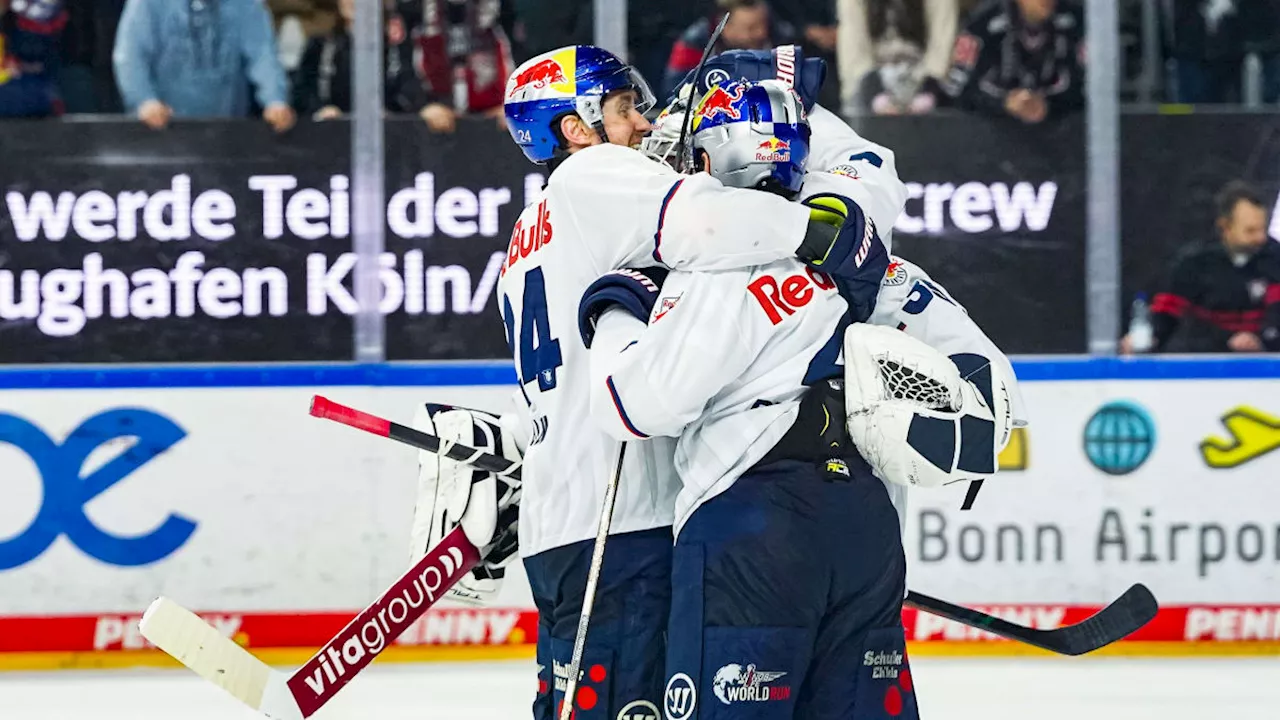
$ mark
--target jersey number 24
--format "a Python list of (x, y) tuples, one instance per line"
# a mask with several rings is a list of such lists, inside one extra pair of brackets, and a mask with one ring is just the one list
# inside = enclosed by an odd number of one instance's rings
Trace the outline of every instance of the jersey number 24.
[(503, 314), (509, 346), (514, 354), (522, 385), (537, 380), (540, 392), (556, 388), (556, 369), (563, 364), (559, 341), (551, 336), (543, 270), (538, 267), (527, 272), (524, 279), (524, 289), (520, 322), (517, 327), (510, 298), (503, 297)]

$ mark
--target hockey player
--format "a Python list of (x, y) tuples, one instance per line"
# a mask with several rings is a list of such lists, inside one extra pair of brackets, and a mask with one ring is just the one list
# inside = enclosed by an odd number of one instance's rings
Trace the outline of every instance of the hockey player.
[[(620, 446), (590, 423), (587, 354), (576, 335), (578, 302), (585, 288), (604, 271), (629, 266), (732, 268), (796, 256), (843, 278), (855, 274), (865, 262), (863, 214), (836, 217), (770, 196), (726, 186), (710, 175), (683, 176), (632, 148), (649, 128), (641, 113), (653, 99), (642, 79), (616, 58), (597, 47), (577, 46), (546, 53), (519, 67), (507, 84), (508, 129), (528, 158), (552, 168), (545, 190), (528, 205), (516, 225), (499, 283), (499, 298), (531, 431), (524, 461), (518, 543), (539, 612), (539, 695), (533, 707), (537, 720), (550, 720), (558, 707), (582, 603), (587, 571), (604, 490)], [(664, 639), (670, 592), (671, 526), (677, 483), (670, 461), (674, 449), (653, 443), (626, 454), (576, 702), (578, 720), (656, 715), (663, 684)], [(497, 571), (505, 543), (501, 518), (517, 495), (511, 486), (490, 482), (477, 494), (470, 470), (437, 458), (422, 458), (420, 506), (431, 507), (416, 536), (433, 538), (460, 523), (486, 555), (486, 572)], [(443, 436), (493, 451), (513, 452), (513, 437), (491, 417), (473, 411), (426, 408), (418, 425)], [(463, 590), (477, 600), (493, 588), (486, 578), (469, 578)]]
[[(683, 486), (677, 501), (672, 609), (664, 709), (668, 720), (733, 717), (772, 718), (857, 718), (917, 716), (900, 621), (905, 573), (898, 518), (877, 473), (897, 482), (912, 480), (897, 469), (903, 458), (919, 461), (925, 456), (906, 436), (884, 437), (861, 431), (858, 438), (891, 472), (867, 464), (844, 429), (840, 351), (875, 373), (901, 360), (933, 394), (933, 407), (910, 406), (931, 421), (987, 423), (993, 432), (969, 434), (964, 454), (995, 460), (1008, 393), (985, 391), (960, 377), (955, 364), (895, 330), (857, 326), (842, 343), (852, 307), (836, 289), (835, 281), (790, 259), (739, 271), (671, 273), (661, 290), (626, 273), (608, 273), (590, 287), (581, 304), (580, 330), (591, 349), (592, 413), (618, 439), (677, 436), (676, 463)], [(719, 89), (734, 98), (734, 113), (708, 112), (706, 97), (696, 110), (694, 142), (704, 167), (731, 183), (791, 195), (801, 191), (806, 135), (793, 95), (769, 83), (749, 87), (730, 82)], [(880, 420), (914, 397), (887, 377), (875, 379), (908, 399), (851, 398), (849, 404)], [(916, 475), (922, 485), (972, 475), (947, 461), (945, 470)], [(854, 200), (834, 194), (804, 199), (853, 213)], [(873, 224), (868, 222), (869, 259), (886, 255)], [(988, 366), (982, 379), (1005, 386), (1013, 380)], [(942, 441), (940, 424), (926, 433), (934, 445)]]

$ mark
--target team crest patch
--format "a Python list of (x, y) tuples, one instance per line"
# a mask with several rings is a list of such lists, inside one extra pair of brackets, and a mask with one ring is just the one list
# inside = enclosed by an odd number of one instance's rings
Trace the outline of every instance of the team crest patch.
[(844, 176), (853, 179), (860, 179), (860, 175), (856, 166), (848, 164), (840, 164), (828, 170), (833, 174)]
[(723, 704), (729, 705), (740, 702), (762, 702), (786, 700), (791, 697), (791, 687), (776, 682), (788, 673), (777, 671), (759, 671), (754, 664), (749, 664), (744, 667), (733, 662), (724, 666), (717, 671), (713, 680), (713, 692)]
[(903, 262), (896, 258), (892, 258), (886, 271), (882, 284), (885, 286), (898, 286), (904, 284), (907, 280), (907, 274), (903, 266)]
[(657, 306), (653, 317), (652, 322), (656, 322), (673, 309), (675, 308), (682, 295), (661, 298)]

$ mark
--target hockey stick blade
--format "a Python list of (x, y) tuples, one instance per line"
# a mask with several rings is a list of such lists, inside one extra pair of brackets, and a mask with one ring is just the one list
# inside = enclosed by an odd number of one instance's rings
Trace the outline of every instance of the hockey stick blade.
[(1148, 588), (1141, 584), (1135, 584), (1113, 602), (1082, 622), (1050, 630), (1040, 630), (1019, 625), (976, 610), (956, 605), (912, 591), (908, 592), (904, 603), (923, 611), (949, 619), (967, 626), (987, 631), (999, 636), (1063, 655), (1076, 656), (1090, 653), (1124, 638), (1143, 627), (1156, 616), (1158, 609), (1157, 600)]
[(319, 395), (313, 397), (310, 414), (318, 418), (327, 419), (377, 435), (389, 438), (427, 452), (439, 454), (501, 476), (520, 479), (520, 463), (473, 448), (446, 441), (440, 438), (341, 404)]
[(454, 529), (289, 677), (277, 672), (197, 616), (164, 596), (151, 603), (139, 626), (143, 636), (197, 674), (220, 687), (251, 708), (275, 720), (299, 720), (312, 716), (431, 607), (444, 593), (479, 563), (480, 555), (460, 527)]

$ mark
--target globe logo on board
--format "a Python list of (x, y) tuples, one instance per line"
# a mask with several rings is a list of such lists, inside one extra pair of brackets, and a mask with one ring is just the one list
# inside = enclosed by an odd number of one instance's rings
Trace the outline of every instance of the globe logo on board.
[(1152, 453), (1156, 440), (1155, 424), (1148, 412), (1137, 404), (1126, 401), (1116, 401), (1105, 404), (1092, 415), (1085, 426), (1083, 441), (1084, 452), (1091, 463), (1099, 470), (1109, 475), (1117, 476), (1132, 473), (1145, 463)]

